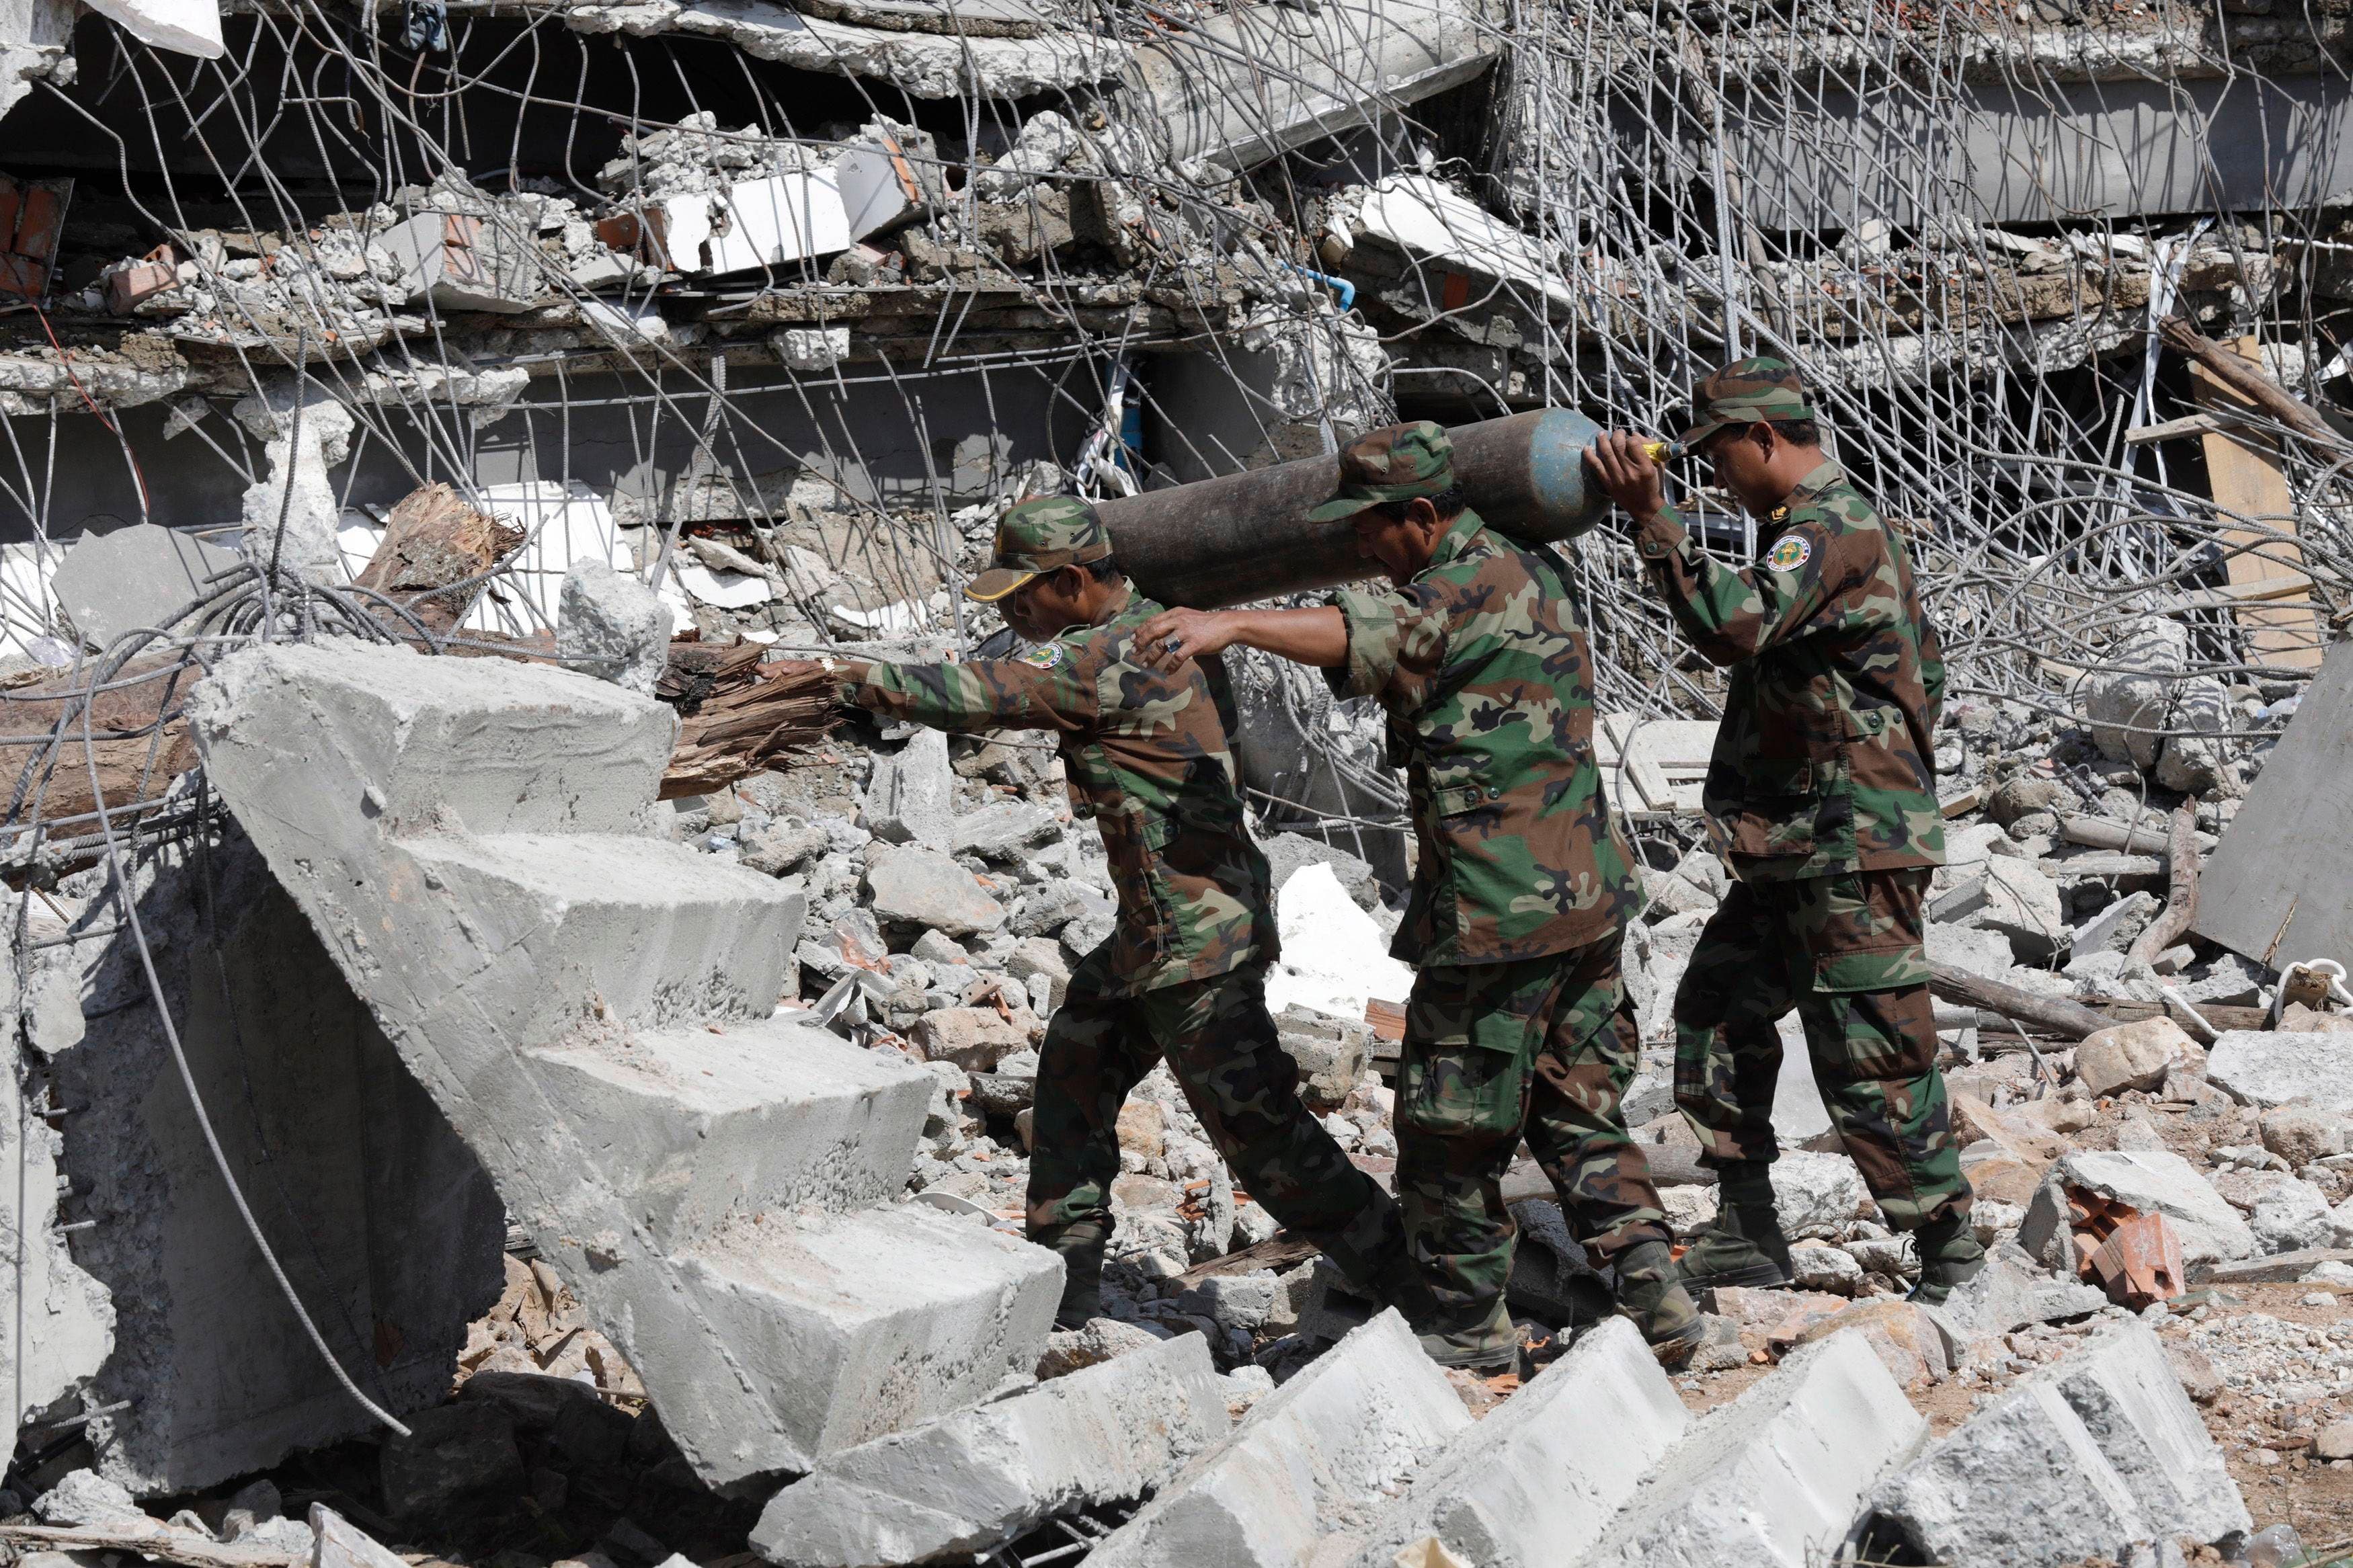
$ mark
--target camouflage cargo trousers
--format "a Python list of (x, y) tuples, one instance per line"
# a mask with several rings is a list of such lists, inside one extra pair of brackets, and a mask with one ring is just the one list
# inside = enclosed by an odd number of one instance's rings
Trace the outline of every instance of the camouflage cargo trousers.
[(1620, 940), (1616, 937), (1563, 953), (1500, 963), (1423, 968), (1409, 999), (1397, 1096), (1398, 1185), (1412, 1253), (1446, 1327), (1467, 1327), (1488, 1321), (1507, 1284), (1516, 1234), (1500, 1185), (1524, 1137), (1556, 1191), (1567, 1224), (1598, 1265), (1636, 1241), (1672, 1239), (1645, 1156), (1625, 1129), (1620, 1104), (1639, 1062), (1639, 1037), (1620, 971)]
[(1291, 1232), (1313, 1242), (1361, 1285), (1383, 1291), (1408, 1271), (1398, 1208), (1373, 1178), (1359, 1171), (1300, 1100), (1297, 1066), (1282, 1047), (1264, 999), (1264, 969), (1256, 966), (1120, 998), (1070, 996), (1053, 1016), (1040, 1054), (1033, 1110), (1027, 1227), (1030, 1240), (1059, 1251), (1102, 1245), (1111, 1235), (1110, 1189), (1121, 1168), (1116, 1117), (1133, 1088), (1164, 1058), (1237, 1184)]
[(1943, 1078), (1934, 1065), (1936, 1045), (1923, 942), (1923, 900), (1932, 873), (1914, 868), (1778, 881), (1738, 881), (1704, 929), (1675, 998), (1675, 1098), (1711, 1161), (1771, 1161), (1778, 1152), (1770, 1118), (1782, 1053), (1777, 1021), (1795, 1005), (1802, 1024), (1814, 1078), (1833, 1126), (1892, 1227), (1907, 1231), (1936, 1217), (1966, 1215), (1971, 1194), (1960, 1169)]

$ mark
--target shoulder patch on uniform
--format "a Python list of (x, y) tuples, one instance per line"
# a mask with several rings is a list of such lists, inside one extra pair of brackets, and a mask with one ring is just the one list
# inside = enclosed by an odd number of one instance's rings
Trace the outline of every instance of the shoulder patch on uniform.
[(1018, 661), (1041, 669), (1050, 669), (1062, 662), (1063, 649), (1059, 643), (1047, 643), (1017, 656)]
[(1777, 541), (1767, 554), (1767, 563), (1776, 571), (1785, 572), (1793, 571), (1802, 566), (1810, 560), (1812, 549), (1810, 541), (1802, 535), (1788, 534)]

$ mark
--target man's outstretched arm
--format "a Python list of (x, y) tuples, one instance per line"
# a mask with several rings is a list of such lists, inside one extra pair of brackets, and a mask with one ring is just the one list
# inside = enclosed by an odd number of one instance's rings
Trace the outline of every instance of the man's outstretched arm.
[(1331, 605), (1292, 609), (1203, 611), (1183, 608), (1166, 610), (1146, 621), (1137, 633), (1137, 646), (1158, 669), (1172, 670), (1188, 658), (1211, 656), (1237, 645), (1258, 648), (1292, 661), (1319, 668), (1336, 668), (1349, 661), (1348, 628), (1342, 611)]

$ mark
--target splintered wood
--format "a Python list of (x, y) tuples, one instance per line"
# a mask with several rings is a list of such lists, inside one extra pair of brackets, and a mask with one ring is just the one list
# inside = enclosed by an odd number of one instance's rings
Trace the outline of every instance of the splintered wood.
[(680, 739), (661, 784), (660, 799), (707, 794), (790, 759), (824, 738), (838, 721), (831, 700), (831, 678), (818, 666), (796, 664), (763, 670), (761, 644), (723, 647), (676, 642), (656, 694), (679, 710), (683, 721)]
[(447, 592), (453, 585), (478, 579), (525, 542), (523, 529), (474, 509), (448, 484), (436, 482), (409, 494), (387, 516), (385, 536), (355, 583), (393, 598), (429, 629), (438, 635), (453, 629), (473, 599), (474, 589)]
[[(2301, 559), (2295, 502), (2279, 456), (2264, 436), (2235, 426), (2206, 431), (2200, 437), (2224, 546), (2232, 552), (2225, 565), (2231, 586), (2249, 598), (2233, 612), (2249, 632), (2251, 656), (2256, 663), (2296, 668), (2317, 668), (2324, 643)], [(2220, 416), (2276, 411), (2259, 403), (2247, 378), (2232, 375), (2229, 364), (2193, 362), (2189, 369), (2200, 406)], [(2249, 336), (2235, 344), (2236, 354), (2252, 372), (2260, 364), (2256, 340)], [(2253, 602), (2282, 591), (2291, 595), (2272, 603)]]

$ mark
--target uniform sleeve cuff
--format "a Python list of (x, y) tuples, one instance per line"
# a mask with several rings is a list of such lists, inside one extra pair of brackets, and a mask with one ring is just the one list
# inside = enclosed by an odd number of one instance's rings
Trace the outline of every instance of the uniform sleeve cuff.
[(1662, 560), (1676, 552), (1689, 537), (1678, 510), (1670, 504), (1650, 518), (1638, 521), (1633, 531), (1634, 542), (1640, 554), (1646, 561)]
[(1346, 663), (1325, 669), (1324, 675), (1335, 696), (1344, 699), (1376, 695), (1386, 687), (1396, 671), (1399, 645), (1398, 620), (1395, 604), (1385, 596), (1358, 590), (1344, 590), (1327, 602), (1341, 611), (1347, 634)]
[(872, 684), (875, 666), (868, 660), (837, 658), (832, 661), (833, 699), (837, 703), (849, 706), (860, 706), (862, 696)]

